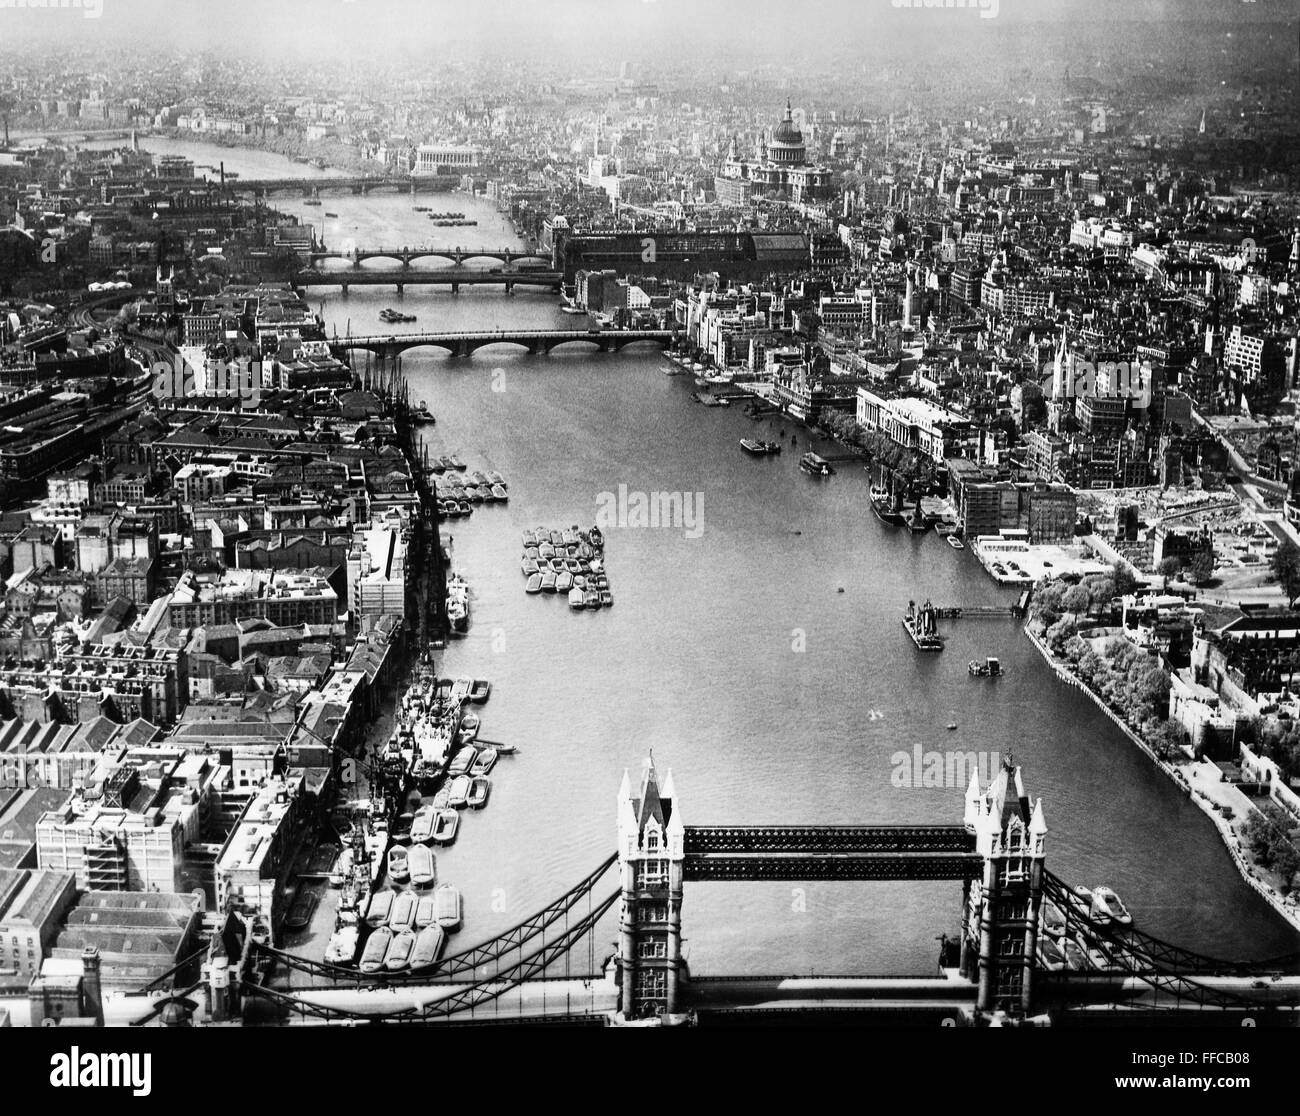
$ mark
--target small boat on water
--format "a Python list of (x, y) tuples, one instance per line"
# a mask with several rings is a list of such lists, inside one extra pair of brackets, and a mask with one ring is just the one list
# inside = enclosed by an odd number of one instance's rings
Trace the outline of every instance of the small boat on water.
[(427, 845), (420, 844), (412, 846), (409, 859), (411, 880), (412, 886), (419, 888), (431, 887), (436, 881), (436, 862), (433, 854)]
[(1066, 958), (1062, 949), (1050, 938), (1040, 938), (1038, 942), (1038, 960), (1047, 971), (1060, 971), (1066, 967)]
[(495, 484), (490, 486), (490, 491), (494, 499), (499, 502), (508, 502), (508, 492), (505, 486), (500, 484)]
[(433, 834), (434, 843), (440, 845), (450, 845), (455, 839), (459, 824), (459, 814), (455, 809), (445, 808), (439, 810), (435, 822)]
[(300, 931), (306, 929), (319, 903), (319, 895), (312, 891), (303, 891), (297, 897), (291, 907), (285, 919), (285, 927), (292, 931)]
[(603, 534), (597, 526), (593, 526), (588, 533), (588, 540), (593, 547), (597, 549), (602, 549), (605, 541)]
[(436, 923), (436, 910), (434, 894), (426, 894), (419, 897), (414, 918), (414, 926), (418, 931)]
[(410, 967), (417, 970), (432, 966), (440, 960), (445, 947), (447, 938), (446, 932), (441, 926), (431, 925), (421, 930), (417, 936), (415, 946), (410, 959)]
[(486, 680), (476, 679), (472, 681), (469, 697), (470, 701), (477, 704), (482, 704), (486, 702), (490, 696), (491, 686), (490, 682)]
[(445, 785), (437, 791), (430, 803), (435, 810), (442, 810), (447, 808), (449, 804), (450, 793), (450, 789), (449, 785)]
[(448, 774), (454, 777), (467, 773), (477, 757), (477, 752), (474, 747), (467, 745), (457, 749), (448, 767)]
[(570, 592), (568, 598), (570, 608), (577, 610), (585, 608), (585, 595), (583, 589), (574, 587)]
[(418, 898), (413, 892), (406, 891), (397, 894), (392, 907), (387, 923), (390, 929), (397, 931), (408, 929), (414, 924), (414, 920)]
[(412, 821), (410, 836), (411, 841), (416, 844), (427, 842), (431, 839), (435, 813), (432, 807), (426, 805), (417, 810)]
[(359, 966), (362, 973), (375, 973), (380, 971), (383, 967), (386, 956), (394, 937), (394, 933), (385, 926), (374, 929), (367, 941)]
[(741, 438), (740, 443), (741, 447), (748, 453), (755, 456), (761, 456), (781, 453), (781, 447), (779, 443), (762, 441), (746, 438)]
[(1073, 971), (1081, 971), (1088, 968), (1088, 961), (1086, 955), (1076, 942), (1068, 938), (1062, 938), (1060, 945), (1068, 968)]
[(884, 488), (873, 486), (870, 491), (870, 501), (874, 513), (880, 521), (888, 526), (896, 527), (904, 525), (905, 519), (901, 511), (901, 501), (894, 497)]
[(965, 543), (955, 534), (949, 534), (945, 536), (949, 546), (956, 550), (965, 550)]
[(601, 607), (600, 595), (598, 591), (594, 589), (588, 589), (584, 591), (584, 607), (588, 609), (597, 610)]
[(480, 750), (469, 770), (469, 774), (473, 777), (488, 775), (497, 761), (499, 754), (495, 747), (490, 746)]
[(568, 593), (573, 587), (573, 574), (566, 570), (556, 576), (555, 591), (561, 593)]
[(903, 619), (903, 626), (918, 649), (924, 652), (941, 652), (944, 647), (943, 637), (938, 634), (935, 610), (927, 600), (918, 610), (914, 602), (909, 602), (908, 609)]
[(355, 961), (359, 938), (357, 926), (345, 926), (337, 929), (331, 937), (326, 948), (324, 959), (327, 963), (333, 964), (350, 965)]
[(487, 778), (480, 776), (472, 779), (471, 785), (466, 801), (468, 806), (473, 809), (482, 809), (487, 803), (491, 788), (491, 782)]
[(968, 665), (969, 674), (973, 677), (999, 677), (1003, 674), (999, 658), (988, 657), (983, 664), (973, 659)]
[(450, 932), (460, 929), (462, 918), (462, 907), (461, 894), (455, 886), (449, 884), (445, 884), (438, 888), (435, 897), (437, 916), (437, 925)]
[(450, 464), (450, 468), (462, 472), (466, 470), (467, 466), (460, 458), (455, 455), (448, 455), (446, 459)]
[(388, 921), (392, 908), (395, 893), (389, 890), (383, 890), (373, 894), (366, 909), (365, 920), (372, 927), (385, 925)]
[(409, 879), (408, 852), (406, 848), (401, 846), (394, 846), (388, 852), (388, 872), (391, 879), (400, 883)]
[(551, 570), (547, 570), (541, 574), (541, 589), (543, 592), (552, 593), (556, 592), (557, 586), (557, 576), (555, 572)]
[(809, 451), (802, 456), (799, 463), (802, 470), (810, 475), (818, 477), (825, 477), (830, 475), (835, 471), (828, 461), (815, 452)]
[(416, 934), (410, 930), (406, 930), (395, 935), (389, 945), (383, 964), (384, 969), (391, 972), (404, 970), (409, 967), (410, 959), (415, 947), (417, 939)]
[(524, 530), (522, 533), (522, 542), (525, 549), (537, 546), (537, 541), (535, 535), (531, 530)]
[(613, 603), (613, 598), (612, 593), (607, 589), (598, 591), (600, 592), (600, 598), (602, 607), (611, 607)]
[(1048, 934), (1058, 937), (1065, 933), (1066, 927), (1066, 919), (1064, 914), (1057, 905), (1049, 900), (1044, 900), (1041, 909), (1040, 918), (1043, 931)]
[(1102, 910), (1109, 919), (1122, 926), (1132, 926), (1132, 917), (1116, 893), (1110, 888), (1106, 886), (1099, 886), (1093, 890), (1093, 898), (1094, 910)]
[(468, 774), (462, 774), (451, 781), (450, 788), (449, 804), (451, 808), (460, 809), (467, 805), (469, 792), (472, 786), (472, 779)]
[(525, 587), (526, 594), (537, 594), (541, 592), (542, 575), (537, 572), (533, 572), (528, 577)]

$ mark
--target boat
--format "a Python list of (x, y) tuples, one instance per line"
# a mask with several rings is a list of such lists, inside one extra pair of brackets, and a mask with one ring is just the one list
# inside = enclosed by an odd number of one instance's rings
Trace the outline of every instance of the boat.
[(1090, 966), (1100, 971), (1109, 971), (1120, 967), (1114, 960), (1109, 952), (1097, 942), (1087, 946), (1085, 941), (1081, 941), (1079, 946), (1084, 947)]
[(1044, 900), (1041, 910), (1040, 918), (1042, 930), (1047, 934), (1058, 937), (1064, 934), (1067, 925), (1065, 915), (1058, 906), (1049, 900)]
[(1122, 926), (1132, 926), (1132, 917), (1116, 893), (1110, 888), (1106, 886), (1099, 886), (1093, 890), (1094, 909), (1103, 910), (1109, 919)]
[(482, 809), (487, 803), (491, 788), (491, 782), (487, 778), (480, 776), (472, 779), (471, 786), (467, 796), (467, 805), (474, 809)]
[(437, 925), (448, 931), (454, 931), (460, 928), (462, 919), (462, 907), (461, 894), (455, 886), (449, 884), (445, 884), (438, 888), (435, 897), (437, 916)]
[(337, 219), (339, 216), (338, 212), (325, 211), (324, 215), (328, 218), (333, 218)]
[(486, 680), (477, 679), (472, 681), (469, 696), (470, 701), (477, 704), (482, 704), (486, 702), (490, 696), (491, 686), (490, 682)]
[(555, 586), (555, 591), (561, 593), (568, 593), (573, 587), (573, 574), (566, 570), (556, 575)]
[(420, 844), (412, 846), (409, 859), (410, 873), (412, 886), (419, 888), (431, 887), (436, 881), (436, 862), (433, 854), (427, 845)]
[(417, 810), (413, 818), (410, 833), (410, 841), (417, 844), (428, 842), (431, 838), (434, 819), (434, 811), (432, 807), (426, 805)]
[(460, 723), (460, 730), (463, 732), (470, 732), (476, 735), (481, 726), (481, 721), (478, 715), (473, 713), (469, 713), (462, 716)]
[(357, 926), (345, 926), (337, 929), (331, 937), (326, 948), (324, 959), (327, 963), (334, 964), (350, 965), (355, 960), (359, 938)]
[(584, 590), (584, 607), (588, 609), (596, 610), (601, 607), (600, 596), (599, 591), (592, 589)]
[(910, 602), (902, 622), (909, 635), (919, 650), (926, 652), (939, 652), (943, 650), (944, 644), (943, 638), (938, 634), (936, 617), (934, 608), (928, 600), (918, 609), (914, 602)]
[(459, 813), (454, 809), (439, 809), (435, 822), (433, 834), (434, 843), (440, 845), (450, 845), (455, 839), (459, 823)]
[(467, 805), (468, 795), (472, 785), (472, 778), (466, 774), (462, 774), (453, 779), (450, 785), (449, 806), (458, 810)]
[(584, 309), (576, 306), (568, 305), (562, 305), (560, 308), (562, 312), (571, 315), (585, 314), (588, 312)]
[(414, 926), (418, 931), (436, 923), (436, 908), (434, 894), (426, 894), (418, 897), (414, 921)]
[(496, 748), (490, 746), (480, 750), (469, 770), (469, 774), (473, 777), (485, 776), (489, 773), (497, 761), (499, 754)]
[(570, 591), (568, 599), (570, 608), (577, 610), (581, 609), (585, 607), (585, 593), (583, 589), (575, 587)]
[(1088, 965), (1087, 956), (1074, 940), (1067, 938), (1062, 938), (1060, 945), (1065, 957), (1068, 968), (1074, 971), (1081, 971), (1087, 969)]
[(322, 205), (322, 202), (317, 198), (308, 198), (303, 201), (304, 205), (312, 207), (318, 207)]
[(371, 926), (386, 925), (391, 911), (395, 892), (388, 890), (382, 890), (374, 893), (371, 897), (366, 911), (365, 920)]
[(429, 410), (426, 404), (422, 403), (411, 412), (411, 418), (414, 423), (418, 425), (428, 425), (437, 423), (435, 417)]
[(912, 514), (906, 520), (905, 524), (908, 530), (913, 533), (923, 533), (929, 530), (929, 524), (925, 517), (919, 502), (914, 507)]
[(534, 534), (531, 530), (524, 530), (522, 533), (522, 544), (526, 550), (537, 545), (537, 540)]
[(388, 853), (388, 872), (391, 879), (397, 882), (403, 882), (409, 879), (408, 854), (407, 849), (401, 846), (393, 846)]
[(508, 493), (506, 487), (500, 484), (493, 484), (490, 488), (491, 495), (497, 502), (504, 502), (508, 501)]
[(331, 870), (329, 881), (330, 887), (335, 888), (342, 887), (352, 873), (354, 858), (351, 848), (344, 848), (337, 858)]
[(541, 574), (541, 589), (543, 592), (552, 593), (556, 592), (557, 584), (557, 576), (554, 571), (548, 569)]
[(463, 746), (457, 750), (448, 767), (448, 772), (452, 777), (466, 774), (477, 758), (477, 750), (471, 746)]
[(890, 493), (887, 489), (877, 486), (872, 486), (870, 493), (871, 508), (879, 520), (886, 525), (896, 527), (904, 525), (905, 521), (900, 509), (899, 503)]
[(602, 607), (611, 607), (613, 603), (613, 598), (612, 593), (607, 589), (599, 590)]
[(396, 894), (387, 923), (390, 929), (397, 931), (408, 929), (413, 925), (418, 899), (414, 892), (406, 891)]
[(284, 925), (289, 931), (300, 931), (307, 928), (319, 902), (319, 895), (313, 891), (304, 891), (298, 895), (286, 916)]
[(598, 550), (603, 549), (605, 542), (604, 537), (598, 526), (593, 526), (588, 533), (587, 540), (593, 548)]
[(799, 465), (802, 470), (811, 475), (819, 477), (825, 477), (830, 475), (835, 471), (828, 461), (815, 452), (809, 451), (801, 457)]
[(450, 467), (456, 471), (463, 472), (466, 470), (467, 466), (460, 458), (455, 455), (450, 455), (446, 458), (450, 463)]
[(414, 932), (410, 930), (406, 930), (397, 934), (392, 938), (385, 956), (383, 966), (386, 971), (400, 971), (409, 967), (410, 958), (414, 950), (417, 938)]
[(433, 925), (424, 928), (419, 932), (410, 960), (410, 968), (415, 969), (428, 968), (439, 961), (445, 948), (447, 936), (445, 930), (439, 926)]
[(999, 677), (1003, 674), (998, 658), (989, 657), (983, 664), (975, 660), (971, 660), (968, 666), (969, 673), (973, 677)]
[(1049, 938), (1040, 938), (1037, 945), (1038, 959), (1043, 968), (1049, 971), (1060, 971), (1066, 967), (1066, 957), (1062, 949)]
[(965, 550), (965, 543), (955, 534), (949, 534), (945, 536), (949, 546), (956, 550)]
[(394, 937), (393, 932), (385, 926), (374, 930), (367, 941), (359, 966), (362, 973), (374, 973), (381, 970), (389, 948)]
[[(450, 785), (445, 785), (437, 791), (432, 800), (431, 804), (435, 810), (441, 811), (448, 808), (450, 801)], [(435, 823), (435, 840), (436, 838), (437, 828)]]

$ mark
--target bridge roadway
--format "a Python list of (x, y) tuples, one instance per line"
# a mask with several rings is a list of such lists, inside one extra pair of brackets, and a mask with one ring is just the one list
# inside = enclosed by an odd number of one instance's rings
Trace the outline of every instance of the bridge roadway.
[(496, 271), (459, 267), (429, 269), (409, 268), (377, 269), (303, 269), (294, 274), (291, 281), (295, 287), (339, 286), (346, 292), (350, 286), (367, 286), (390, 285), (402, 290), (406, 285), (433, 285), (450, 286), (455, 294), (461, 286), (503, 286), (508, 294), (517, 286), (536, 287), (557, 291), (562, 288), (562, 272), (548, 270)]
[(331, 259), (350, 261), (356, 270), (364, 261), (372, 259), (389, 259), (401, 262), (404, 268), (409, 268), (410, 261), (422, 259), (447, 259), (459, 267), (466, 259), (489, 259), (508, 265), (520, 260), (544, 262), (550, 270), (551, 259), (548, 255), (526, 250), (491, 248), (444, 248), (428, 246), (403, 246), (399, 247), (356, 248), (346, 251), (314, 250), (309, 254), (313, 269), (320, 270), (317, 266), (321, 261)]
[(684, 834), (685, 853), (684, 874), (686, 880), (814, 880), (969, 879), (981, 876), (983, 860), (975, 850), (974, 837), (964, 826), (687, 826)]
[(413, 193), (423, 190), (445, 192), (457, 186), (462, 178), (458, 175), (353, 176), (305, 177), (254, 179), (233, 178), (228, 174), (223, 187), (230, 192), (267, 193), (282, 190), (294, 191), (307, 195), (317, 192), (344, 190), (363, 194), (375, 189), (392, 188)]
[(366, 350), (384, 356), (393, 356), (414, 347), (431, 346), (446, 349), (455, 356), (467, 357), (480, 348), (497, 344), (511, 344), (521, 346), (533, 354), (546, 353), (561, 345), (575, 343), (595, 345), (602, 351), (618, 351), (629, 345), (640, 343), (670, 344), (677, 336), (673, 330), (648, 330), (514, 330), (492, 331), (404, 333), (382, 335), (360, 335), (330, 339), (331, 348), (337, 355), (352, 350)]

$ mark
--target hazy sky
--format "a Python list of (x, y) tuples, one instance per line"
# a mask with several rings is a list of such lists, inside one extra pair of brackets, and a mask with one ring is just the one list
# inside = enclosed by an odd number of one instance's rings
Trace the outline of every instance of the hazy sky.
[[(0, 0), (0, 46), (38, 39), (92, 45), (102, 43), (106, 51), (121, 42), (155, 44), (159, 47), (209, 46), (231, 54), (281, 49), (287, 57), (303, 50), (325, 56), (392, 45), (430, 49), (429, 69), (436, 69), (438, 43), (470, 43), (530, 54), (554, 50), (590, 49), (593, 66), (601, 63), (601, 40), (623, 49), (639, 36), (661, 47), (725, 46), (788, 41), (804, 46), (879, 36), (889, 39), (925, 27), (926, 33), (967, 36), (1029, 21), (1081, 20), (1090, 23), (1142, 19), (1174, 24), (1213, 19), (1227, 24), (1297, 19), (1298, 0), (982, 0), (986, 7), (996, 6), (996, 19), (963, 10), (898, 10), (895, 0)], [(65, 11), (26, 8), (26, 4), (72, 5)]]

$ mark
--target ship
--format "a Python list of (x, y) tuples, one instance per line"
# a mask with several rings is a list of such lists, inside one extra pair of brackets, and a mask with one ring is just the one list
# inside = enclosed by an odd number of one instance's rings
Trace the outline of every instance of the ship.
[(895, 527), (903, 526), (905, 520), (900, 508), (900, 502), (887, 489), (877, 486), (872, 486), (870, 493), (871, 504), (873, 512), (880, 521), (888, 526)]
[(828, 461), (816, 453), (809, 451), (800, 458), (800, 468), (811, 475), (819, 477), (825, 477), (830, 475), (835, 471)]
[(904, 627), (918, 649), (924, 652), (942, 652), (944, 645), (943, 638), (938, 634), (935, 610), (928, 600), (918, 609), (914, 602), (909, 602), (908, 609), (902, 621)]

